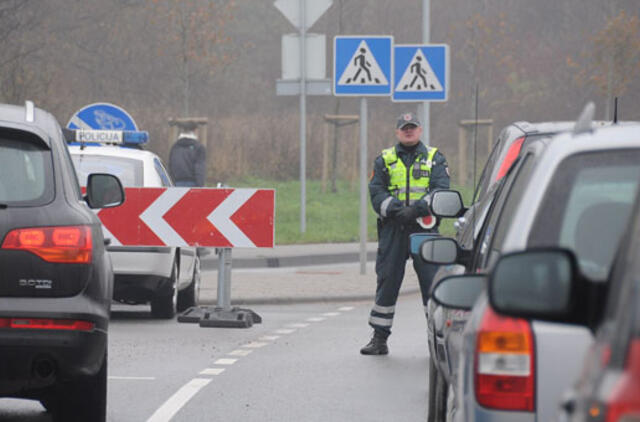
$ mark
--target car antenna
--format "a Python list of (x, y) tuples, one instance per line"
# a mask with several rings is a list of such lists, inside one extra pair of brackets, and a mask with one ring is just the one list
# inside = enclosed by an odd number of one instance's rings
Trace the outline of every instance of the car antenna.
[[(475, 86), (475, 90), (474, 119), (474, 125), (473, 148), (473, 187), (474, 193), (476, 188), (477, 154), (477, 143), (478, 121), (478, 107), (479, 101), (478, 96), (479, 88), (477, 82)], [(472, 212), (472, 239), (475, 237), (476, 227), (475, 228), (476, 218), (476, 212)], [(472, 198), (472, 201), (476, 198)]]
[(617, 124), (618, 122), (618, 99), (617, 95), (614, 99), (614, 107), (613, 120), (613, 124)]
[(595, 104), (591, 101), (586, 104), (583, 110), (577, 120), (573, 130), (574, 135), (590, 132), (592, 129), (592, 122), (595, 112)]

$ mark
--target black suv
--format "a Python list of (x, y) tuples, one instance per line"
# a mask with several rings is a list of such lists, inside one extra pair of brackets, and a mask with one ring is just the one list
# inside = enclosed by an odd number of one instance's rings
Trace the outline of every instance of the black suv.
[(60, 421), (104, 421), (106, 417), (107, 356), (107, 338), (113, 283), (113, 275), (99, 220), (90, 209), (120, 205), (124, 199), (124, 192), (119, 180), (110, 174), (94, 174), (90, 176), (86, 197), (82, 195), (60, 126), (53, 116), (27, 102), (24, 107), (0, 104), (0, 345), (0, 396), (37, 399)]

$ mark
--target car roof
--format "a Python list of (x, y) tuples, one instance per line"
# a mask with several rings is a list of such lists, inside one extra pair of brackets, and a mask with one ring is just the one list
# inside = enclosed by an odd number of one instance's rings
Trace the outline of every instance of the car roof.
[[(581, 153), (622, 149), (640, 149), (640, 124), (627, 124), (602, 127), (585, 133), (577, 134), (566, 132), (550, 138), (544, 138), (527, 148), (541, 148), (536, 164), (525, 188), (525, 193), (517, 207), (514, 217), (505, 237), (503, 253), (524, 248), (538, 210), (537, 207), (542, 203), (543, 197), (555, 173), (567, 157)], [(539, 146), (546, 143), (546, 147)]]
[[(51, 136), (57, 136), (60, 132), (60, 128), (55, 118), (49, 113), (39, 108), (35, 107), (29, 102), (30, 106), (26, 105), (22, 106), (7, 104), (0, 104), (0, 127), (14, 129), (32, 133), (38, 136), (49, 147), (51, 147)], [(33, 107), (33, 119), (29, 121), (28, 116), (30, 107)]]

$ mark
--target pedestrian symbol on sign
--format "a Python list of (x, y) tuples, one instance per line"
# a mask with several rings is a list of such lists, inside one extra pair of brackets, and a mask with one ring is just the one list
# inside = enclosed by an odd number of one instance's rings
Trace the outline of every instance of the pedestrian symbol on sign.
[(417, 49), (414, 56), (402, 77), (396, 87), (396, 91), (405, 92), (421, 92), (442, 91), (443, 87), (434, 72), (429, 63), (426, 59), (421, 49)]
[(338, 83), (340, 85), (388, 85), (388, 82), (383, 72), (369, 48), (364, 40), (363, 40), (358, 47), (352, 57), (349, 64), (345, 69)]

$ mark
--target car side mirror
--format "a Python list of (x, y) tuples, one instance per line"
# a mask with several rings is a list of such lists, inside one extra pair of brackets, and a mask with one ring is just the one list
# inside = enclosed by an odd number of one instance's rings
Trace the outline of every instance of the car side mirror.
[(120, 181), (116, 176), (104, 173), (96, 173), (88, 175), (87, 189), (85, 199), (91, 209), (116, 207), (120, 205), (124, 202), (125, 196), (124, 190)]
[(546, 248), (513, 253), (505, 255), (498, 260), (489, 278), (489, 300), (491, 305), (496, 311), (511, 316), (538, 319), (557, 322), (570, 322), (576, 319), (575, 311), (577, 300), (585, 295), (585, 286), (580, 277), (575, 256), (571, 251), (559, 248)]
[(458, 244), (454, 239), (441, 237), (442, 238), (434, 238), (425, 240), (420, 247), (420, 256), (424, 262), (441, 265), (446, 264), (451, 264), (455, 263), (458, 257), (458, 252), (459, 248)]
[(441, 190), (434, 192), (431, 196), (431, 208), (432, 214), (440, 218), (455, 218), (463, 215), (466, 210), (463, 204), (462, 198), (459, 192), (454, 190)]
[(456, 275), (445, 277), (437, 282), (433, 289), (431, 297), (437, 304), (446, 308), (451, 308), (470, 311), (481, 292), (485, 290), (487, 278), (486, 275), (478, 274), (464, 274), (462, 275)]

